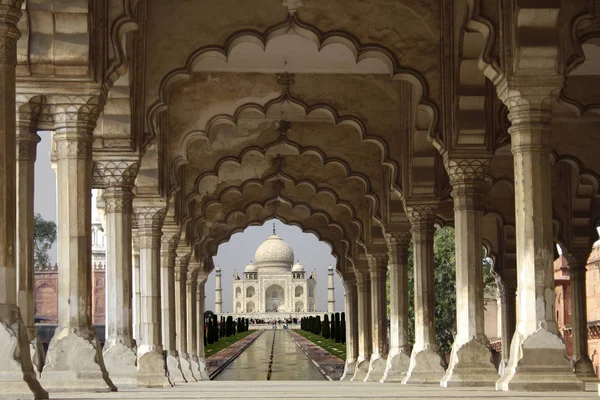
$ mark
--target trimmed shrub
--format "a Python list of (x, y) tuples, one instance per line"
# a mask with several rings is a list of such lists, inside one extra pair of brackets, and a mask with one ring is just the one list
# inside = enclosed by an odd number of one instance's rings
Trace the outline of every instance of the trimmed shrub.
[(338, 312), (336, 313), (335, 314), (335, 339), (336, 343), (339, 343), (341, 340), (341, 330), (340, 317), (340, 313)]
[(346, 343), (346, 327), (345, 312), (342, 312), (341, 315), (341, 341), (342, 343)]
[(329, 339), (330, 337), (330, 326), (329, 319), (327, 314), (324, 315), (323, 326), (322, 335), (325, 339)]
[(335, 338), (336, 330), (335, 319), (335, 315), (332, 313), (330, 317), (330, 338), (333, 339)]

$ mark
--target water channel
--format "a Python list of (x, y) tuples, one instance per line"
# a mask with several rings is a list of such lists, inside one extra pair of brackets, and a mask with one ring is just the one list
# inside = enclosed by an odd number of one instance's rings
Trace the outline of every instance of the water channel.
[(278, 329), (270, 331), (266, 331), (261, 335), (216, 378), (216, 380), (229, 381), (268, 380), (321, 380), (325, 379), (312, 362), (295, 343), (286, 331)]

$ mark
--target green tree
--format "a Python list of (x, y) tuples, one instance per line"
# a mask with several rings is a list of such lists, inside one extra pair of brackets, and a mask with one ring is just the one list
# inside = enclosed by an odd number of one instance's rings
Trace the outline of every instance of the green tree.
[(44, 220), (38, 212), (34, 216), (34, 266), (38, 269), (44, 268), (50, 264), (50, 260), (48, 252), (52, 245), (57, 239), (57, 227), (55, 222)]

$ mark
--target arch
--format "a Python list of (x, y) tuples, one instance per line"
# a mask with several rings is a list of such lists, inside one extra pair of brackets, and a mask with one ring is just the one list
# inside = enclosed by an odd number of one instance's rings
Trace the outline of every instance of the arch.
[(275, 284), (270, 284), (265, 291), (265, 310), (268, 312), (278, 312), (284, 307), (285, 303), (285, 292), (282, 286)]
[(235, 297), (236, 299), (240, 298), (241, 294), (241, 289), (238, 285), (238, 287), (236, 287), (235, 292)]
[(300, 297), (304, 295), (304, 288), (301, 286), (299, 285), (295, 287), (294, 292), (295, 297)]
[(236, 313), (240, 313), (242, 311), (241, 307), (241, 303), (240, 302), (236, 302), (235, 311)]
[(246, 313), (251, 313), (256, 311), (255, 303), (252, 301), (250, 301), (246, 303)]
[(304, 309), (304, 305), (303, 301), (297, 301), (295, 302), (295, 306), (294, 308), (295, 312), (301, 312), (305, 311)]
[(248, 286), (246, 290), (246, 296), (247, 298), (251, 298), (255, 296), (256, 291), (254, 287), (255, 286)]

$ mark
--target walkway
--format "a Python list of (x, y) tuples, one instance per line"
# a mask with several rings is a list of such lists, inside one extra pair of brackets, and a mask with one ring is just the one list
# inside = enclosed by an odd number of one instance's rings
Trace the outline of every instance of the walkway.
[(265, 332), (247, 349), (226, 368), (215, 380), (222, 381), (262, 381), (269, 380), (273, 381), (290, 380), (325, 380), (323, 376), (308, 358), (294, 342), (286, 331), (279, 329)]

